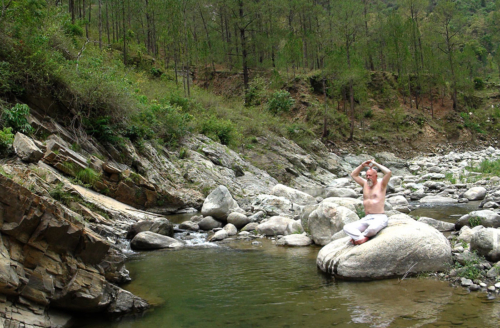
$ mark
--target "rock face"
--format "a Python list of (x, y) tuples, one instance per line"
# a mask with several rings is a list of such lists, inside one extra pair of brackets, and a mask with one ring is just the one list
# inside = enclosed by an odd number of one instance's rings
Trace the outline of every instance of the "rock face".
[[(57, 204), (51, 203), (1, 175), (0, 176), (0, 292), (9, 296), (13, 299), (21, 298), (38, 305), (69, 310), (78, 310), (84, 312), (110, 311), (116, 304), (117, 296), (122, 290), (109, 282), (105, 277), (120, 276), (121, 265), (110, 265), (110, 260), (116, 257), (108, 242), (85, 227), (81, 216)], [(141, 311), (148, 307), (147, 302), (132, 295), (133, 302), (127, 307), (119, 307), (114, 313), (123, 313)], [(38, 314), (43, 314), (43, 309)]]
[(272, 195), (289, 199), (293, 203), (301, 205), (313, 204), (316, 203), (315, 198), (308, 194), (281, 184), (278, 184), (272, 188), (271, 193)]
[(211, 192), (205, 200), (201, 211), (203, 216), (210, 216), (223, 222), (226, 222), (228, 215), (239, 207), (236, 201), (234, 200), (229, 191), (225, 186), (218, 186), (215, 190)]
[(500, 230), (492, 228), (486, 228), (475, 232), (472, 237), (470, 246), (472, 251), (476, 251), (479, 255), (483, 255), (487, 259), (492, 262), (496, 262), (500, 260), (500, 250), (498, 246), (500, 243)]
[(351, 245), (348, 238), (337, 239), (321, 249), (317, 258), (317, 265), (323, 271), (341, 279), (368, 280), (386, 278), (404, 275), (406, 272), (413, 273), (432, 271), (445, 271), (451, 263), (451, 248), (447, 239), (435, 229), (425, 224), (417, 222), (406, 216), (401, 214), (389, 217), (389, 225), (368, 242), (358, 246)]
[(465, 225), (471, 226), (481, 225), (485, 227), (493, 227), (495, 228), (500, 227), (500, 217), (497, 213), (490, 210), (482, 210), (478, 211), (474, 211), (459, 218), (455, 224), (457, 230), (461, 229)]
[(162, 235), (149, 231), (145, 231), (138, 234), (132, 239), (131, 244), (131, 248), (138, 250), (150, 250), (167, 248), (171, 248), (173, 249), (183, 247), (184, 243), (174, 238)]
[(43, 157), (43, 153), (35, 144), (32, 139), (21, 133), (17, 132), (14, 139), (13, 146), (16, 153), (24, 162), (32, 163), (37, 162)]
[(327, 193), (326, 197), (339, 197), (356, 198), (360, 196), (357, 192), (352, 189), (348, 188), (330, 188)]
[(359, 220), (359, 218), (356, 213), (349, 209), (334, 202), (330, 199), (326, 199), (309, 215), (308, 222), (308, 229), (315, 244), (320, 245), (326, 245), (331, 241), (331, 237), (336, 233), (342, 230), (345, 224)]

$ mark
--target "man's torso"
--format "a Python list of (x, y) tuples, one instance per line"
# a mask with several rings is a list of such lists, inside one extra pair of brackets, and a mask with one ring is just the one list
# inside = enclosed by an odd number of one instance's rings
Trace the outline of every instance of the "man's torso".
[(384, 213), (384, 206), (385, 200), (386, 188), (384, 188), (380, 182), (376, 182), (378, 183), (372, 187), (370, 187), (365, 183), (363, 190), (363, 203), (366, 214), (375, 214)]

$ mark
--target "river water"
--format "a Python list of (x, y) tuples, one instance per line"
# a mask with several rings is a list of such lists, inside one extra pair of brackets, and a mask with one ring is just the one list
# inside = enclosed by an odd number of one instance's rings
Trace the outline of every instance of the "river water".
[[(133, 254), (127, 264), (134, 281), (123, 287), (155, 304), (153, 309), (139, 318), (127, 318), (111, 322), (98, 317), (86, 318), (79, 321), (78, 327), (298, 327), (448, 327), (457, 325), (463, 327), (500, 327), (500, 298), (489, 297), (485, 292), (469, 292), (465, 289), (450, 287), (449, 283), (430, 277), (418, 277), (367, 282), (352, 282), (335, 280), (319, 271), (315, 263), (319, 247), (292, 248), (275, 246), (272, 239), (259, 239), (261, 245), (252, 245), (251, 241), (235, 241), (215, 247), (190, 247), (175, 251), (163, 250)], [(453, 210), (445, 206), (431, 209), (420, 208), (421, 216), (436, 217), (436, 213), (446, 212), (446, 217), (457, 215), (456, 211), (468, 211), (472, 209), (457, 207)]]

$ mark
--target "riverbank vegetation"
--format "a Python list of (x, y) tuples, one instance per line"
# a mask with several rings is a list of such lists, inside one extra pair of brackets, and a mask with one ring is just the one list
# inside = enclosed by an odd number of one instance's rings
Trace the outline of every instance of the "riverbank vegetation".
[[(403, 142), (429, 137), (434, 140), (458, 139), (464, 132), (484, 138), (497, 136), (500, 125), (499, 87), (500, 75), (500, 31), (497, 23), (500, 16), (500, 1), (436, 1), (414, 0), (388, 1), (256, 1), (179, 1), (73, 0), (63, 1), (22, 0), (2, 2), (0, 24), (0, 92), (3, 128), (14, 127), (7, 114), (21, 102), (68, 125), (80, 136), (91, 135), (101, 141), (118, 145), (125, 137), (140, 146), (144, 140), (153, 140), (161, 146), (176, 147), (183, 136), (190, 131), (203, 133), (217, 141), (235, 148), (251, 148), (256, 138), (269, 132), (292, 139), (304, 147), (320, 136), (325, 143), (348, 139), (366, 142), (399, 140)], [(10, 141), (8, 131), (3, 129), (2, 142)]]

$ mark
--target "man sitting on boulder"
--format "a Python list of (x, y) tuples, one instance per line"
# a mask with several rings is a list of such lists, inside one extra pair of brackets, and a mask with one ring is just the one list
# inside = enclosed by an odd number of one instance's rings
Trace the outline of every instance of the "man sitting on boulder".
[[(374, 236), (381, 230), (387, 226), (388, 222), (388, 218), (384, 211), (386, 189), (392, 173), (389, 169), (373, 160), (369, 160), (364, 162), (351, 172), (351, 177), (360, 185), (363, 187), (363, 203), (366, 216), (360, 220), (344, 225), (344, 232), (352, 238), (352, 243), (356, 245), (362, 244), (368, 241), (370, 237)], [(378, 168), (385, 174), (380, 182), (377, 179), (377, 171), (373, 169), (373, 165)], [(358, 176), (364, 167), (369, 167), (366, 173), (366, 180)]]

